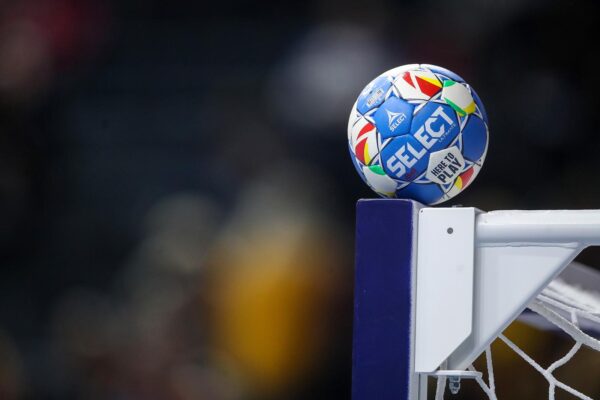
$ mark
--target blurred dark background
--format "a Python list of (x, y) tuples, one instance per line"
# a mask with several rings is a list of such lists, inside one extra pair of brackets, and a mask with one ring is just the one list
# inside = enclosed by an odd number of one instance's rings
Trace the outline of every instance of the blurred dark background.
[[(485, 166), (472, 187), (449, 203), (471, 205), (484, 209), (521, 208), (600, 208), (600, 180), (596, 173), (600, 144), (598, 103), (594, 85), (597, 64), (598, 5), (593, 1), (492, 0), (329, 2), (182, 1), (0, 0), (0, 399), (212, 399), (349, 399), (350, 387), (354, 205), (357, 198), (374, 196), (354, 171), (347, 152), (346, 125), (350, 108), (362, 87), (376, 75), (399, 64), (436, 63), (460, 74), (478, 90), (490, 117), (490, 146)], [(548, 384), (521, 361), (499, 349), (499, 396), (516, 399), (546, 398)], [(538, 361), (557, 359), (571, 344), (562, 337), (518, 326), (511, 328)], [(599, 357), (583, 352), (561, 377), (592, 396), (600, 394)], [(600, 252), (587, 251), (581, 260), (600, 266)], [(483, 398), (482, 393), (465, 385), (464, 398)]]

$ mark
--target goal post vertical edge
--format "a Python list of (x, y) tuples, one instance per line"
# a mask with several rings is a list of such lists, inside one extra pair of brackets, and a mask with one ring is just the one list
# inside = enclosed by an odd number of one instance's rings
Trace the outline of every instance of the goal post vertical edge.
[(408, 200), (369, 199), (357, 201), (356, 226), (354, 309), (352, 400), (419, 400), (426, 399), (426, 378), (414, 373), (414, 350), (416, 279), (416, 260), (418, 212), (421, 207), (419, 203)]

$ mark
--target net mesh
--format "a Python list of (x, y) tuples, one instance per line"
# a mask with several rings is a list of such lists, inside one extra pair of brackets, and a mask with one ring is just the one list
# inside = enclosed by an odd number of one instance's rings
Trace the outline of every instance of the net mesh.
[[(586, 330), (594, 330), (600, 333), (600, 294), (566, 282), (561, 279), (556, 279), (545, 289), (528, 305), (529, 309), (561, 331), (568, 335), (574, 340), (574, 344), (566, 354), (546, 368), (543, 367), (529, 356), (517, 345), (503, 334), (499, 335), (499, 339), (534, 368), (539, 373), (545, 378), (549, 386), (548, 392), (550, 400), (554, 400), (557, 387), (580, 399), (593, 399), (587, 395), (558, 380), (553, 374), (557, 369), (569, 362), (583, 345), (600, 352), (600, 340), (587, 333)], [(481, 375), (474, 378), (490, 400), (497, 400), (491, 350), (489, 346), (485, 352), (487, 374), (487, 383)], [(447, 378), (440, 376), (437, 383), (435, 400), (443, 400)], [(475, 372), (475, 369), (472, 365), (468, 369)]]

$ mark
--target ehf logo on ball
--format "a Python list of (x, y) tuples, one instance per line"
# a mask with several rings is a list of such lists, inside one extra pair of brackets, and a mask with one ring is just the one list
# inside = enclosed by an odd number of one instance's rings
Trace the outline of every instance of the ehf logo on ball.
[(348, 132), (349, 147), (353, 162), (360, 176), (375, 192), (385, 197), (410, 198), (426, 204), (437, 204), (456, 196), (474, 180), (485, 159), (488, 143), (488, 120), (484, 107), (476, 93), (462, 78), (452, 72), (440, 67), (424, 64), (413, 64), (399, 67), (383, 73), (366, 86), (360, 94), (350, 113)]

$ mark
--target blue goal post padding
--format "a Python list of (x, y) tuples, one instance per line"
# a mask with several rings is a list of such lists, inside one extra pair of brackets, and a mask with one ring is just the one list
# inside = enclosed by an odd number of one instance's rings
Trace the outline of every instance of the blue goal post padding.
[(413, 371), (414, 291), (416, 264), (414, 256), (416, 252), (416, 235), (417, 213), (421, 204), (409, 200), (383, 199), (359, 200), (357, 204), (354, 305), (352, 395), (352, 400), (408, 400), (413, 398), (418, 388), (417, 378)]

